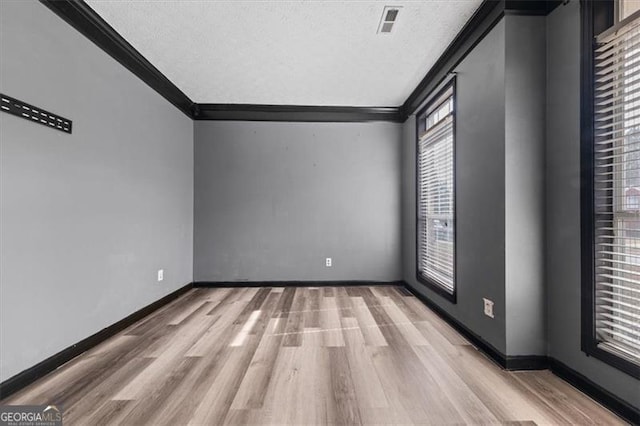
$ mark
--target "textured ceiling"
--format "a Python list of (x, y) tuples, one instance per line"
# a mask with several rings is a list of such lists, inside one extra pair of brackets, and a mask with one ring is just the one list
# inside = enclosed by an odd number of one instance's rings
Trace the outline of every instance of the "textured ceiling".
[[(88, 4), (155, 66), (194, 101), (200, 103), (234, 103), (296, 105), (400, 106), (479, 6), (482, 0), (371, 1), (291, 0), (283, 1), (129, 0), (86, 0)], [(402, 6), (392, 34), (376, 34), (385, 5)]]

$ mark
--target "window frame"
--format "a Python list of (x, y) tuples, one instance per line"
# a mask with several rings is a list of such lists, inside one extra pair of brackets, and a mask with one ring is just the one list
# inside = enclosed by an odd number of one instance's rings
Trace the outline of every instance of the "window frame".
[[(457, 127), (457, 87), (455, 73), (452, 76), (443, 82), (441, 86), (432, 92), (427, 98), (426, 104), (416, 112), (415, 135), (415, 201), (415, 220), (416, 230), (415, 245), (416, 277), (417, 281), (438, 294), (453, 304), (457, 304), (457, 225), (458, 221), (457, 202), (457, 186), (456, 171), (457, 157), (456, 153)], [(420, 213), (419, 205), (420, 195), (419, 169), (420, 151), (420, 117), (425, 114), (427, 110), (434, 106), (437, 101), (449, 90), (451, 90), (453, 103), (452, 116), (452, 132), (453, 140), (452, 145), (453, 167), (453, 220), (454, 224), (453, 235), (453, 291), (450, 292), (439, 284), (428, 277), (421, 274), (419, 266), (420, 250), (420, 237), (419, 233)]]
[(599, 1), (581, 0), (581, 44), (580, 85), (581, 89), (580, 102), (580, 157), (581, 179), (580, 204), (581, 250), (581, 349), (587, 356), (591, 356), (635, 378), (640, 378), (640, 366), (598, 346), (599, 341), (595, 329), (595, 234), (594, 195), (594, 165), (595, 122), (594, 99), (595, 91), (594, 58), (595, 36), (612, 27), (618, 21), (617, 14), (619, 9), (616, 0)]

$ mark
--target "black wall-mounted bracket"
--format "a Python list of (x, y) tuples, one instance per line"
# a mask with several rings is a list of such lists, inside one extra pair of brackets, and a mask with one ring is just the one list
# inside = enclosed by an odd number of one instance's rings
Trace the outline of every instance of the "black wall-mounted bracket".
[(0, 111), (8, 113), (20, 117), (29, 121), (43, 125), (70, 134), (72, 133), (72, 121), (68, 119), (35, 106), (29, 104), (4, 94), (0, 94)]

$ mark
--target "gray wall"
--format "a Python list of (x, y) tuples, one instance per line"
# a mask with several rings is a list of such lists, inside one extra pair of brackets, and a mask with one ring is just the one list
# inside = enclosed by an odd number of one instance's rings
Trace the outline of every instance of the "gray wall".
[[(456, 142), (457, 266), (456, 270), (457, 304), (451, 303), (418, 282), (416, 278), (415, 237), (416, 233), (415, 188), (415, 117), (411, 117), (404, 125), (402, 152), (403, 166), (403, 268), (405, 281), (437, 304), (501, 352), (506, 352), (505, 329), (505, 169), (504, 165), (505, 117), (505, 25), (503, 19), (457, 67)], [(483, 314), (483, 296), (495, 301), (493, 320)]]
[(545, 16), (506, 16), (505, 63), (505, 236), (506, 352), (510, 355), (546, 355), (544, 278), (544, 177), (546, 82), (546, 57)]
[[(196, 281), (355, 280), (389, 281), (402, 279), (400, 252), (400, 125), (391, 123), (329, 123), (195, 122), (195, 193), (194, 276)], [(325, 267), (325, 257), (333, 257), (333, 268)]]
[[(635, 379), (583, 353), (580, 349), (580, 74), (580, 10), (578, 1), (574, 0), (546, 17), (506, 16), (458, 67), (457, 151), (458, 303), (454, 305), (418, 283), (415, 274), (415, 116), (404, 124), (402, 149), (403, 169), (403, 268), (405, 280), (503, 353), (510, 355), (546, 354), (566, 364), (609, 391), (635, 405), (640, 405), (640, 383)], [(496, 300), (496, 320), (489, 319), (482, 314), (482, 296)]]
[[(7, 114), (0, 114), (0, 336), (0, 380), (4, 380), (119, 320), (192, 280), (193, 130), (191, 120), (61, 19), (37, 1), (2, 1), (0, 5), (0, 91), (74, 120), (73, 134), (69, 135)], [(164, 267), (165, 279), (160, 284), (156, 279), (156, 271)]]
[[(542, 355), (546, 354), (544, 279), (544, 167), (546, 60), (545, 17), (509, 16), (502, 19), (456, 68), (457, 80), (456, 103), (456, 251), (456, 268), (457, 304), (452, 304), (416, 280), (415, 247), (415, 116), (405, 122), (403, 146), (403, 266), (405, 280), (501, 353), (508, 355)], [(483, 314), (483, 297), (494, 301), (494, 319)]]
[(580, 8), (578, 0), (573, 0), (566, 6), (559, 7), (547, 17), (547, 103), (546, 180), (546, 257), (548, 354), (573, 368), (601, 386), (636, 406), (640, 406), (640, 382), (592, 357), (587, 357), (580, 349), (580, 161)]

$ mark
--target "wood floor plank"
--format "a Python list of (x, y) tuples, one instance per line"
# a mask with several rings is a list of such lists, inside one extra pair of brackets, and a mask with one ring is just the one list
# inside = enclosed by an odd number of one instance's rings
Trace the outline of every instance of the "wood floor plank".
[(366, 303), (362, 297), (352, 297), (351, 300), (354, 314), (360, 326), (366, 345), (371, 346), (388, 346), (388, 344), (376, 321), (372, 315), (370, 310)]
[(212, 323), (200, 339), (193, 344), (186, 353), (185, 356), (196, 357), (203, 357), (215, 352), (219, 347), (222, 340), (221, 336), (226, 335), (228, 341), (230, 341), (234, 334), (241, 326), (239, 325), (235, 326), (233, 325), (236, 319), (244, 309), (245, 305), (240, 302), (233, 302), (220, 305), (208, 313), (211, 318)]
[(174, 317), (168, 321), (167, 325), (179, 325), (184, 320), (206, 303), (209, 302), (209, 305), (214, 306), (220, 302), (224, 297), (228, 293), (229, 289), (215, 289), (209, 294), (200, 291), (201, 298), (196, 299), (192, 305), (184, 308), (180, 311), (176, 313)]
[[(134, 402), (130, 401), (115, 401), (109, 400), (103, 405), (91, 412), (87, 419), (80, 422), (77, 424), (85, 424), (99, 426), (115, 425), (117, 420), (122, 417), (123, 413), (127, 411), (129, 407)], [(63, 417), (65, 422), (68, 423), (67, 419)]]
[[(412, 409), (412, 402), (407, 399), (420, 399), (419, 395), (414, 395), (415, 389), (408, 388), (399, 375), (397, 370), (401, 366), (396, 366), (391, 353), (392, 349), (388, 347), (368, 347), (369, 355), (375, 367), (375, 370), (383, 386), (384, 391), (389, 404), (389, 410), (392, 414), (399, 424), (423, 424), (427, 415), (423, 408), (419, 407)], [(363, 409), (362, 414), (367, 419), (368, 413)], [(378, 415), (383, 412), (379, 410)]]
[(275, 368), (276, 372), (265, 397), (265, 408), (272, 413), (272, 421), (276, 424), (301, 425), (312, 424), (336, 424), (336, 409), (330, 381), (329, 368), (329, 357), (327, 349), (320, 346), (302, 345), (298, 347), (282, 347), (282, 353)]
[(223, 422), (219, 422), (216, 424), (233, 425), (243, 425), (266, 424), (271, 424), (268, 416), (263, 410), (245, 409), (230, 409), (226, 417)]
[[(263, 410), (272, 414), (270, 421), (277, 424), (294, 424), (296, 417), (296, 412), (302, 410), (307, 402), (300, 398), (302, 391), (304, 385), (300, 379), (300, 369), (295, 365), (296, 356), (301, 347), (282, 346), (269, 384), (264, 399)], [(283, 405), (282, 401), (291, 401)]]
[(154, 358), (153, 362), (139, 374), (134, 377), (130, 380), (129, 384), (114, 396), (113, 399), (118, 400), (134, 400), (140, 397), (147, 391), (155, 387), (161, 381), (164, 376), (180, 358), (184, 357), (189, 348), (203, 336), (211, 325), (212, 321), (210, 316), (205, 315), (207, 308), (206, 304), (200, 308), (200, 315), (192, 314), (191, 327), (181, 327), (180, 332), (176, 332), (174, 337), (168, 345), (157, 348), (147, 357)]
[[(122, 365), (116, 366), (113, 372), (102, 381), (97, 380), (93, 381), (81, 398), (75, 403), (68, 399), (64, 403), (64, 421), (70, 424), (91, 424), (91, 416), (93, 412), (99, 409), (104, 405), (114, 401), (110, 399), (126, 385), (131, 377), (136, 375), (146, 368), (154, 360), (150, 358), (135, 357)], [(127, 405), (119, 405), (118, 414), (123, 412)]]
[(165, 425), (170, 426), (188, 423), (196, 410), (213, 385), (220, 372), (225, 368), (230, 358), (237, 349), (228, 345), (232, 338), (232, 334), (225, 334), (220, 336), (218, 343), (209, 354), (201, 357), (202, 363), (193, 370), (186, 379), (176, 387), (173, 398), (168, 401), (164, 407), (151, 415), (147, 424), (154, 425)]
[(287, 318), (292, 308), (293, 301), (296, 291), (296, 287), (289, 287), (284, 289), (275, 310), (273, 314), (274, 317)]
[(321, 305), (320, 321), (322, 330), (323, 344), (326, 347), (344, 347), (345, 345), (337, 302), (336, 303), (336, 298), (321, 298)]
[(322, 328), (317, 327), (315, 328), (306, 328), (301, 331), (302, 338), (302, 342), (301, 346), (314, 347), (321, 347), (325, 346), (324, 342), (326, 337), (323, 335), (329, 331)]
[(402, 395), (402, 404), (416, 422), (429, 424), (464, 423), (464, 419), (456, 409), (457, 401), (450, 399), (443, 392), (429, 370), (425, 369), (417, 354), (409, 346), (391, 347), (379, 349), (384, 353), (382, 359), (386, 361), (387, 368), (384, 370), (389, 371), (388, 364), (392, 363), (396, 366), (394, 370), (394, 378), (397, 391)]
[(263, 407), (264, 397), (272, 376), (284, 335), (283, 334), (285, 321), (280, 318), (271, 318), (264, 337), (260, 342), (250, 365), (245, 374), (238, 391), (232, 403), (231, 408), (235, 410), (254, 409), (259, 409)]
[(64, 409), (65, 425), (123, 424), (127, 425), (246, 424), (308, 425), (313, 424), (498, 424), (506, 425), (565, 424), (625, 424), (619, 418), (548, 371), (508, 372), (501, 369), (410, 293), (397, 286), (317, 287), (272, 288), (267, 286), (192, 290), (130, 327), (8, 398), (0, 404), (60, 404)]
[(569, 421), (581, 424), (593, 424), (598, 425), (602, 424), (613, 425), (622, 424), (606, 410), (586, 396), (575, 389), (548, 371), (541, 372), (523, 372), (515, 373), (511, 376), (528, 391), (536, 404), (555, 412)]
[(398, 305), (393, 302), (391, 298), (384, 296), (386, 297), (379, 298), (385, 310), (394, 326), (398, 328), (401, 333), (410, 345), (415, 346), (420, 346), (427, 345), (428, 342), (416, 327), (414, 322), (410, 320), (398, 306)]
[(336, 411), (336, 423), (340, 424), (355, 425), (362, 424), (359, 401), (356, 395), (354, 383), (353, 383), (346, 349), (343, 347), (328, 347), (331, 384), (331, 389), (333, 394)]
[(454, 407), (460, 416), (468, 424), (491, 424), (498, 423), (498, 420), (476, 395), (437, 352), (436, 348), (429, 345), (414, 346), (414, 350), (425, 368), (434, 379), (437, 389), (441, 392), (452, 402)]
[(400, 330), (401, 325), (394, 322), (387, 312), (381, 301), (370, 292), (368, 294), (364, 293), (364, 298), (366, 305), (374, 320), (377, 327), (390, 347), (395, 348), (399, 348), (410, 344)]
[(171, 370), (166, 372), (160, 381), (156, 382), (153, 387), (147, 389), (143, 395), (135, 400), (135, 404), (129, 404), (128, 409), (122, 410), (123, 415), (119, 417), (117, 423), (128, 425), (135, 425), (142, 424), (148, 421), (149, 417), (149, 413), (154, 413), (163, 407), (167, 401), (173, 397), (173, 393), (178, 385), (188, 377), (189, 372), (196, 368), (198, 363), (203, 361), (199, 358), (182, 357), (176, 363)]
[(389, 404), (379, 377), (376, 371), (369, 352), (366, 345), (364, 337), (357, 321), (355, 318), (342, 318), (346, 348), (347, 359), (355, 392), (359, 405), (362, 409), (377, 408), (388, 408)]
[(351, 298), (344, 287), (340, 287), (335, 289), (332, 293), (336, 300), (336, 303), (338, 307), (340, 317), (345, 318), (354, 318), (353, 306)]
[(304, 291), (299, 288), (295, 288), (293, 292), (293, 298), (291, 303), (290, 310), (286, 312), (287, 318), (287, 322), (285, 328), (285, 335), (283, 343), (283, 346), (301, 346), (302, 342), (302, 331), (304, 328), (304, 312), (306, 301)]
[(452, 327), (447, 323), (437, 314), (424, 305), (421, 301), (414, 297), (404, 298), (404, 305), (414, 310), (424, 322), (426, 321), (448, 340), (452, 345), (469, 345), (470, 343)]
[(315, 328), (320, 327), (320, 314), (321, 310), (320, 301), (320, 289), (309, 289), (306, 293), (306, 303), (304, 319), (304, 328)]
[(147, 347), (143, 352), (142, 356), (153, 358), (157, 358), (162, 355), (167, 355), (167, 351), (182, 351), (184, 348), (181, 344), (190, 339), (192, 342), (198, 340), (203, 331), (202, 328), (211, 323), (211, 318), (206, 316), (207, 311), (211, 310), (211, 302), (204, 302), (196, 307), (197, 308), (184, 317), (178, 324), (172, 324), (168, 323), (162, 327), (156, 328), (157, 332), (150, 339), (146, 339)]
[(202, 297), (202, 293), (192, 290), (181, 297), (173, 301), (147, 317), (125, 330), (123, 334), (132, 335), (147, 335), (153, 332), (158, 328), (164, 327), (169, 319), (178, 314)]
[[(499, 369), (495, 364), (474, 348), (469, 346), (460, 346), (464, 356), (461, 362), (451, 365), (487, 407), (501, 422), (508, 421), (519, 421), (524, 419), (531, 420), (539, 424), (557, 424), (566, 423), (566, 419), (554, 412), (541, 409), (526, 391), (519, 387), (514, 385), (512, 374)], [(510, 395), (506, 399), (505, 395)]]

